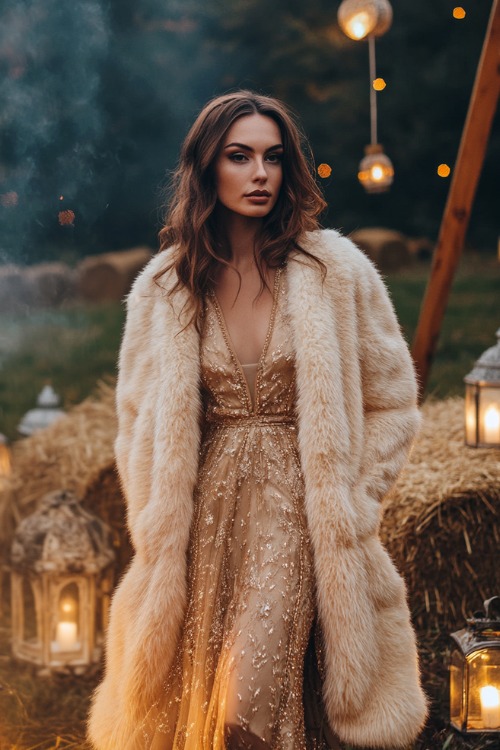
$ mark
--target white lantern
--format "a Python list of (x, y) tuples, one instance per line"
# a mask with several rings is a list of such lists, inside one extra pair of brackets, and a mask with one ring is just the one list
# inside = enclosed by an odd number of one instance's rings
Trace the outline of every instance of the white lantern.
[(471, 447), (489, 447), (500, 448), (500, 329), (496, 332), (497, 344), (484, 352), (476, 362), (473, 369), (464, 379), (466, 385), (465, 404), (465, 444)]
[(72, 493), (61, 491), (47, 494), (40, 502), (38, 509), (20, 523), (16, 530), (11, 553), (11, 577), (13, 652), (17, 658), (28, 661), (50, 670), (83, 672), (92, 664), (100, 661), (112, 585), (112, 565), (114, 553), (108, 543), (109, 529), (105, 523), (84, 509)]
[(47, 427), (66, 413), (59, 407), (60, 399), (58, 395), (50, 385), (45, 385), (37, 398), (37, 405), (35, 409), (31, 409), (25, 414), (17, 428), (22, 435), (27, 436)]

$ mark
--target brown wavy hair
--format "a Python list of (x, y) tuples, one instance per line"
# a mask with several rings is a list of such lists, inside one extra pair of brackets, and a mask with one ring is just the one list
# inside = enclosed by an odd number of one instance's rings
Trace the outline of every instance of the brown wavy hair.
[(210, 100), (199, 114), (183, 143), (178, 166), (172, 178), (171, 197), (165, 219), (165, 224), (159, 234), (161, 252), (171, 245), (175, 246), (172, 263), (155, 275), (156, 282), (170, 269), (175, 268), (177, 280), (170, 293), (185, 286), (190, 291), (194, 308), (191, 320), (198, 321), (202, 308), (203, 295), (214, 285), (219, 264), (231, 266), (231, 250), (224, 241), (223, 228), (217, 226), (216, 202), (217, 196), (214, 173), (214, 164), (228, 130), (236, 120), (244, 116), (258, 114), (271, 118), (279, 127), (283, 144), (283, 181), (278, 199), (272, 210), (263, 220), (254, 248), (254, 255), (262, 283), (261, 291), (266, 285), (263, 270), (264, 264), (272, 268), (283, 266), (291, 249), (314, 260), (321, 267), (323, 276), (326, 270), (322, 262), (300, 246), (300, 238), (304, 232), (319, 228), (318, 217), (327, 206), (314, 177), (312, 154), (308, 143), (294, 117), (285, 105), (277, 99), (245, 90), (241, 90)]

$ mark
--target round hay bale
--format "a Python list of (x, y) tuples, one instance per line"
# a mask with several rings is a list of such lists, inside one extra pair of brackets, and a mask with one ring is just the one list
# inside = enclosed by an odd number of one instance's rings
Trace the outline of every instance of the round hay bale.
[(26, 269), (26, 274), (32, 283), (33, 289), (33, 305), (43, 307), (57, 307), (69, 300), (74, 299), (76, 287), (75, 278), (75, 271), (65, 264), (56, 262), (37, 264)]
[(85, 300), (93, 302), (110, 301), (121, 301), (129, 291), (134, 280), (137, 275), (152, 257), (152, 251), (146, 247), (139, 247), (133, 249), (109, 253), (97, 256), (89, 256), (82, 260), (77, 269), (77, 291), (79, 296)]
[(0, 312), (17, 312), (24, 311), (32, 306), (34, 301), (34, 289), (32, 280), (27, 273), (27, 269), (13, 264), (0, 266)]
[(427, 237), (421, 237), (417, 238), (407, 238), (407, 244), (410, 255), (418, 261), (426, 261), (432, 258), (435, 248), (435, 243)]
[(406, 237), (398, 231), (384, 228), (372, 227), (355, 230), (350, 236), (357, 246), (377, 265), (379, 269), (384, 271), (395, 270), (411, 264), (412, 259), (408, 249)]
[(83, 498), (88, 487), (102, 468), (111, 465), (114, 460), (113, 446), (116, 430), (116, 421), (114, 403), (114, 386), (101, 382), (95, 395), (88, 398), (50, 426), (12, 445), (12, 472), (0, 488), (0, 508), (2, 512), (0, 531), (0, 546), (10, 544), (14, 525), (35, 509), (40, 498), (49, 492), (64, 489), (74, 492), (78, 497)]
[[(479, 608), (483, 600), (500, 592), (500, 567), (497, 560), (500, 543), (500, 450), (470, 449), (464, 445), (463, 420), (464, 399), (455, 398), (424, 404), (424, 423), (409, 460), (392, 493), (383, 502), (382, 537), (399, 570), (405, 576), (412, 613), (419, 632), (448, 632), (462, 625), (466, 617)], [(115, 468), (113, 447), (116, 429), (113, 386), (101, 384), (98, 393), (73, 409), (60, 421), (13, 446), (13, 471), (0, 495), (1, 521), (0, 542), (8, 546), (14, 525), (35, 508), (39, 499), (47, 492), (63, 488), (73, 490), (91, 510), (101, 516), (111, 526), (116, 556), (116, 581), (130, 561), (132, 550), (125, 522), (125, 503)]]
[(500, 451), (492, 449), (471, 449), (464, 445), (464, 401), (460, 398), (427, 403), (423, 409), (424, 421), (421, 433), (413, 449), (409, 463), (401, 475), (393, 492), (384, 501), (383, 537), (395, 562), (406, 579), (412, 612), (417, 627), (423, 631), (437, 630), (447, 632), (462, 625), (467, 617), (482, 607), (482, 601), (500, 592), (500, 567), (498, 563), (500, 544)]
[(125, 502), (120, 485), (114, 462), (103, 468), (89, 485), (82, 502), (83, 506), (106, 522), (111, 529), (112, 542), (115, 553), (115, 581), (118, 582), (121, 576), (128, 566), (133, 554), (133, 549), (126, 524)]

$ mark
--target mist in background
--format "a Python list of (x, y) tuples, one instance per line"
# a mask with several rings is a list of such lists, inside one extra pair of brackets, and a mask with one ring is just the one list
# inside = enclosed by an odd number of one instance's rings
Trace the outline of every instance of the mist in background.
[[(378, 95), (379, 137), (395, 166), (396, 178), (389, 194), (366, 196), (357, 181), (357, 167), (369, 138), (368, 45), (350, 41), (339, 31), (336, 20), (337, 4), (330, 1), (260, 0), (72, 0), (71, 4), (53, 0), (4, 0), (0, 7), (0, 262), (31, 263), (48, 259), (74, 260), (86, 254), (147, 243), (155, 248), (162, 212), (163, 190), (188, 127), (201, 106), (212, 96), (242, 85), (283, 98), (299, 114), (317, 160), (332, 165), (332, 176), (321, 183), (330, 207), (323, 223), (349, 231), (365, 225), (389, 226), (415, 236), (436, 237), (450, 181), (437, 177), (436, 166), (444, 161), (453, 168), (489, 13), (489, 3), (471, 3), (464, 21), (454, 21), (449, 0), (395, 1), (393, 27), (377, 44), (377, 73), (387, 81), (387, 88)], [(500, 159), (499, 119), (497, 115), (475, 204), (468, 240), (474, 247), (492, 249), (498, 236), (496, 183)]]

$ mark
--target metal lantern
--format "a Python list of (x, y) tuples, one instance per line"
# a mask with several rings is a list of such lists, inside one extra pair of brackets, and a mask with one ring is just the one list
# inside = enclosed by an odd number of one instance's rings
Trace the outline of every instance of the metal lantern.
[(27, 412), (19, 424), (17, 429), (22, 435), (27, 436), (47, 427), (66, 413), (59, 407), (60, 401), (59, 397), (50, 385), (45, 385), (37, 399), (37, 407)]
[(391, 160), (383, 153), (383, 147), (379, 144), (373, 144), (365, 147), (365, 156), (359, 166), (358, 177), (365, 190), (372, 193), (386, 191), (393, 182), (394, 170)]
[(477, 613), (467, 621), (467, 627), (451, 635), (453, 643), (450, 667), (450, 719), (452, 726), (462, 732), (469, 733), (485, 732), (500, 733), (500, 597), (496, 596), (484, 602), (485, 611)]
[(496, 332), (497, 344), (484, 352), (476, 362), (473, 369), (464, 379), (466, 385), (465, 404), (465, 443), (471, 447), (493, 447), (500, 448), (500, 329)]
[(392, 20), (392, 8), (388, 0), (343, 0), (338, 9), (338, 21), (341, 28), (346, 35), (355, 40), (362, 40), (370, 35), (379, 36), (385, 33), (390, 27)]
[(23, 520), (16, 529), (11, 554), (11, 578), (13, 649), (14, 656), (52, 670), (71, 671), (82, 673), (93, 663), (97, 663), (101, 655), (104, 632), (106, 628), (110, 595), (112, 587), (112, 565), (114, 553), (108, 543), (109, 529), (105, 523), (84, 509), (72, 492), (58, 491), (44, 496), (35, 512)]

